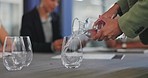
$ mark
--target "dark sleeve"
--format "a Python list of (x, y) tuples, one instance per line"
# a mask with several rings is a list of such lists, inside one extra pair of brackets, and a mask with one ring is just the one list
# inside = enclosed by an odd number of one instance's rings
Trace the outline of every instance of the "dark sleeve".
[(52, 23), (53, 27), (52, 25), (53, 29), (53, 39), (54, 41), (58, 39), (61, 39), (62, 37), (62, 30), (61, 25), (60, 16), (58, 14), (54, 13), (52, 13), (52, 20), (53, 18)]
[(141, 41), (143, 44), (148, 45), (148, 28), (142, 32), (139, 36)]
[[(21, 28), (20, 31), (20, 35), (23, 36), (28, 36), (32, 37), (31, 30), (31, 25), (30, 20), (27, 19), (26, 15), (23, 15), (22, 20)], [(32, 38), (31, 37), (31, 39), (32, 39)]]
[(42, 39), (40, 34), (39, 39), (37, 33), (35, 32), (35, 28), (33, 27), (34, 25), (30, 15), (23, 15), (22, 20), (22, 26), (20, 31), (20, 35), (23, 36), (29, 36), (31, 40), (32, 44), (33, 51), (36, 52), (51, 52), (52, 53), (53, 52), (51, 48), (51, 43), (45, 43)]
[(123, 14), (120, 8), (117, 12), (118, 15), (119, 13), (119, 16), (122, 16)]
[(44, 43), (34, 42), (32, 43), (33, 47), (32, 45), (33, 49), (33, 51), (36, 52), (48, 52), (53, 53), (53, 50), (51, 48), (51, 43)]

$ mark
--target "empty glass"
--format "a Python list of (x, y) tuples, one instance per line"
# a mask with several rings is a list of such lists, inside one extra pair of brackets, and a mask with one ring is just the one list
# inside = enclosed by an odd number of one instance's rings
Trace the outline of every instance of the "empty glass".
[(32, 46), (31, 41), (29, 36), (22, 36), (24, 42), (25, 48), (26, 58), (26, 62), (25, 60), (24, 66), (29, 66), (33, 58)]
[(3, 63), (7, 70), (12, 71), (17, 70), (21, 70), (23, 68), (25, 60), (26, 60), (26, 55), (25, 57), (26, 53), (24, 52), (25, 48), (24, 43), (22, 37), (11, 37), (7, 36), (5, 39), (3, 50)]
[(78, 68), (79, 67), (81, 63), (83, 58), (82, 43), (80, 39), (79, 38), (79, 37), (66, 36), (65, 38), (64, 36), (63, 44), (62, 45), (62, 49), (61, 58), (63, 65), (67, 68)]

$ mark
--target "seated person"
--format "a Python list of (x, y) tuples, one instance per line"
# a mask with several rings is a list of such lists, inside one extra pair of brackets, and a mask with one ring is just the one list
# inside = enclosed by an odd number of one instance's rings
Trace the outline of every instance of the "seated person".
[(4, 43), (5, 38), (8, 34), (0, 22), (0, 52), (2, 52), (2, 47)]
[(125, 50), (125, 48), (129, 49), (136, 48), (144, 48), (142, 49), (148, 48), (148, 45), (146, 45), (142, 44), (139, 38), (139, 36), (133, 39), (128, 38), (124, 41), (120, 40), (121, 39), (117, 40), (108, 40), (106, 41), (107, 47), (112, 48), (118, 48), (116, 49), (120, 48), (124, 48)]
[(31, 42), (32, 40), (33, 51), (38, 52), (49, 52), (60, 51), (61, 49), (62, 41), (61, 37), (62, 39), (61, 30), (60, 23), (60, 19), (58, 15), (54, 12), (54, 10), (58, 5), (58, 1), (60, 0), (41, 0), (41, 2), (39, 6), (35, 8), (31, 11), (23, 15), (22, 22), (22, 26), (20, 31), (20, 35), (23, 36), (30, 36)]

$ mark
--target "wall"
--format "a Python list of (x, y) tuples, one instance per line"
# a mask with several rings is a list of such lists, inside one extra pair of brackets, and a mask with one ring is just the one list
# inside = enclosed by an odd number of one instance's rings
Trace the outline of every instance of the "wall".
[(19, 31), (21, 23), (21, 19), (23, 12), (23, 0), (0, 0), (0, 20), (1, 20), (4, 27), (9, 34), (10, 35), (19, 35)]

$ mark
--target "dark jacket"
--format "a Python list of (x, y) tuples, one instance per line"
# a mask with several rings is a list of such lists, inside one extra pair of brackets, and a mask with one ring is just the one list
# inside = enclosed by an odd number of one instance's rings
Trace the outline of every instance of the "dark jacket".
[[(51, 48), (51, 43), (53, 42), (47, 43), (45, 42), (45, 38), (43, 30), (41, 21), (38, 10), (36, 9), (38, 8), (34, 8), (33, 10), (28, 13), (24, 14), (22, 20), (22, 26), (20, 31), (20, 35), (23, 36), (30, 36), (31, 41), (32, 43), (33, 51), (36, 52), (53, 52)], [(54, 40), (62, 38), (61, 32), (60, 21), (59, 16), (55, 13), (51, 13), (52, 19), (53, 39), (51, 40), (56, 41)]]

